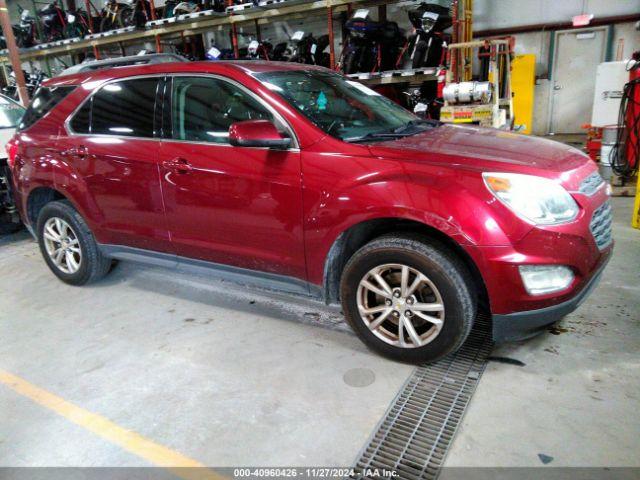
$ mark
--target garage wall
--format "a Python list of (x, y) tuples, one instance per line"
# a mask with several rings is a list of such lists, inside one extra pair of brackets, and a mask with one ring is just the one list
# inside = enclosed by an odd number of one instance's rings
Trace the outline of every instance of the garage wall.
[(474, 0), (474, 30), (479, 31), (481, 30), (514, 27), (544, 23), (550, 23), (570, 21), (573, 16), (585, 13), (590, 13), (597, 17), (606, 17), (631, 14), (638, 14), (640, 10), (640, 0), (524, 0)]

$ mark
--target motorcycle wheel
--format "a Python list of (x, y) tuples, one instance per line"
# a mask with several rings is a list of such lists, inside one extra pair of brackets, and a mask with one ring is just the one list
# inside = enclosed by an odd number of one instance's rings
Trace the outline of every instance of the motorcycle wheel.
[(136, 26), (136, 14), (133, 9), (127, 7), (121, 9), (118, 15), (123, 27)]

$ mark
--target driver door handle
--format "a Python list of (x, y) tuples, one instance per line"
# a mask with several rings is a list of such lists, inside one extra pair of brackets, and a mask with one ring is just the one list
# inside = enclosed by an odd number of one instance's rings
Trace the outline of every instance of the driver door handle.
[(168, 170), (179, 174), (183, 174), (190, 173), (193, 169), (192, 165), (185, 159), (180, 157), (175, 158), (170, 160), (166, 160), (162, 162), (162, 166)]

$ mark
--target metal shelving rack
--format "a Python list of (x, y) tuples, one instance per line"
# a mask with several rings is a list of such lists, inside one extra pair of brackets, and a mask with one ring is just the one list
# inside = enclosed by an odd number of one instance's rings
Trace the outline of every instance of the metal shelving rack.
[[(20, 49), (20, 58), (24, 61), (73, 53), (98, 47), (102, 47), (120, 43), (124, 44), (139, 41), (150, 40), (158, 36), (169, 38), (176, 36), (201, 33), (213, 27), (249, 22), (267, 23), (272, 18), (320, 11), (324, 9), (333, 13), (341, 8), (347, 9), (349, 4), (363, 3), (367, 0), (322, 0), (310, 1), (288, 0), (266, 0), (237, 12), (217, 12), (209, 10), (167, 19), (158, 19), (147, 22), (144, 28), (137, 29), (130, 27), (90, 35), (80, 38), (68, 39), (42, 44), (26, 49)], [(7, 62), (6, 51), (1, 51), (0, 62)], [(367, 2), (376, 4), (381, 2)]]
[[(279, 17), (305, 17), (312, 13), (321, 14), (326, 12), (328, 25), (331, 66), (334, 67), (336, 59), (333, 22), (335, 13), (345, 11), (350, 13), (354, 6), (378, 7), (383, 10), (387, 4), (396, 2), (389, 0), (264, 0), (255, 5), (251, 3), (227, 7), (227, 12), (204, 11), (167, 19), (157, 19), (147, 22), (144, 28), (129, 27), (85, 36), (81, 38), (67, 39), (38, 45), (28, 49), (20, 49), (20, 61), (46, 60), (58, 56), (72, 54), (90, 50), (96, 52), (103, 47), (115, 46), (156, 39), (156, 44), (159, 48), (159, 38), (169, 39), (198, 34), (219, 26), (230, 26), (233, 46), (237, 48), (236, 24), (252, 22), (259, 26)], [(367, 84), (376, 85), (416, 82), (435, 79), (435, 69), (423, 69), (406, 71), (398, 70), (365, 74), (354, 74), (350, 77)], [(5, 66), (8, 62), (6, 51), (0, 51), (0, 65)]]

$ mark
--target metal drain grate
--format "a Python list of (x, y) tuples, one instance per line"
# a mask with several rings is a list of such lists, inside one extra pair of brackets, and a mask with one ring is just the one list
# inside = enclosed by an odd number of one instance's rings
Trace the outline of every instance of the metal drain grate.
[(354, 468), (356, 473), (351, 479), (380, 478), (366, 475), (378, 469), (397, 471), (397, 478), (404, 480), (435, 479), (438, 475), (453, 436), (484, 370), (492, 347), (491, 324), (488, 315), (479, 314), (473, 330), (460, 350), (435, 364), (418, 367), (409, 379), (394, 401), (361, 454)]

